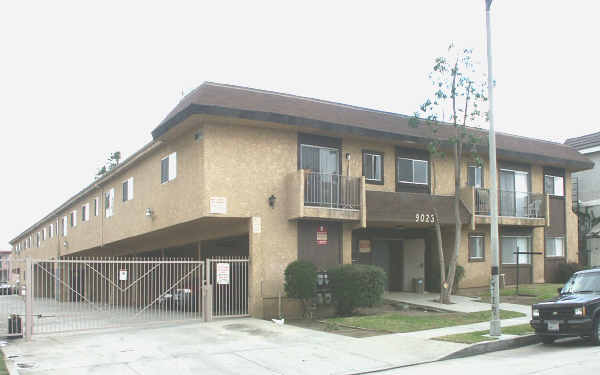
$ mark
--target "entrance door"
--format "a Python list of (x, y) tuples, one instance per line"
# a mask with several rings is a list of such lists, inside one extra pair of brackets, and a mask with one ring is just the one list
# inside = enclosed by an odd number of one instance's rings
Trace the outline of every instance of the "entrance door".
[(403, 262), (403, 290), (405, 291), (414, 292), (413, 281), (415, 279), (419, 279), (424, 280), (425, 276), (425, 239), (408, 239), (404, 241), (404, 249), (403, 253), (404, 257)]
[(392, 286), (391, 280), (392, 276), (395, 271), (391, 257), (390, 242), (383, 240), (373, 240), (372, 260), (372, 264), (376, 266), (381, 267), (385, 272), (387, 276), (387, 282), (385, 286), (385, 290), (394, 290)]
[(390, 257), (391, 273), (389, 276), (389, 280), (390, 290), (397, 291), (403, 290), (403, 267), (404, 269), (403, 260), (403, 241), (392, 241), (391, 244)]

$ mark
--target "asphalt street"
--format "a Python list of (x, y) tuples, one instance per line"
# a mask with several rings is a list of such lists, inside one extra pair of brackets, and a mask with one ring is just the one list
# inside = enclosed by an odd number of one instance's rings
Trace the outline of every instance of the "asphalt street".
[(597, 373), (600, 368), (600, 346), (595, 346), (580, 339), (564, 339), (556, 342), (552, 345), (537, 344), (511, 350), (502, 351), (465, 358), (443, 361), (391, 370), (377, 373), (379, 375), (398, 375), (409, 374), (413, 375), (426, 374), (459, 374), (478, 374), (492, 375), (499, 374), (506, 375), (531, 374), (558, 375), (586, 373)]

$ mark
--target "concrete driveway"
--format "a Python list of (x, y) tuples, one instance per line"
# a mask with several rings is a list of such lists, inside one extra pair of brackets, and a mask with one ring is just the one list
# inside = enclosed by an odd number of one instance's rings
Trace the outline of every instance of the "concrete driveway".
[(167, 374), (307, 374), (352, 374), (366, 371), (435, 360), (462, 348), (467, 345), (428, 340), (424, 337), (413, 337), (402, 334), (355, 338), (305, 329), (287, 325), (280, 326), (268, 321), (246, 318), (239, 319), (167, 326), (95, 331), (67, 334), (38, 335), (28, 342), (20, 339), (10, 342), (3, 350), (10, 365), (26, 367), (19, 369), (19, 374)]

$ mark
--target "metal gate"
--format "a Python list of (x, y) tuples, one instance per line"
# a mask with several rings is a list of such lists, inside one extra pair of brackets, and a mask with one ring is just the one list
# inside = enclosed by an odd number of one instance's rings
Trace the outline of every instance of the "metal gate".
[[(175, 258), (81, 258), (50, 260), (33, 260), (27, 259), (4, 260), (13, 271), (11, 284), (15, 293), (0, 296), (0, 319), (3, 324), (0, 328), (15, 335), (46, 333), (116, 327), (132, 326), (140, 324), (185, 321), (206, 321), (218, 317), (248, 316), (248, 258), (209, 259), (205, 261)], [(19, 329), (11, 329), (9, 317), (18, 317)]]

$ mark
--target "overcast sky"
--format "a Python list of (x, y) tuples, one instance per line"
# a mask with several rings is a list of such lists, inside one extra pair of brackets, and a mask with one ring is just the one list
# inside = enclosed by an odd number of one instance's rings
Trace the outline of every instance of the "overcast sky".
[[(432, 90), (427, 77), (435, 57), (443, 54), (450, 42), (475, 49), (474, 56), (486, 64), (484, 0), (342, 1), (294, 1), (247, 1), (233, 2), (221, 0), (188, 2), (118, 1), (47, 1), (4, 1), (0, 3), (0, 148), (4, 156), (1, 188), (3, 203), (0, 218), (0, 247), (10, 248), (7, 242), (91, 182), (110, 151), (120, 150), (125, 158), (151, 139), (150, 132), (186, 93), (206, 80), (277, 91), (411, 115)], [(600, 6), (598, 1), (537, 1), (495, 0), (493, 8), (493, 35), (497, 130), (555, 141), (598, 131), (600, 123), (593, 114), (598, 96), (598, 17)]]

